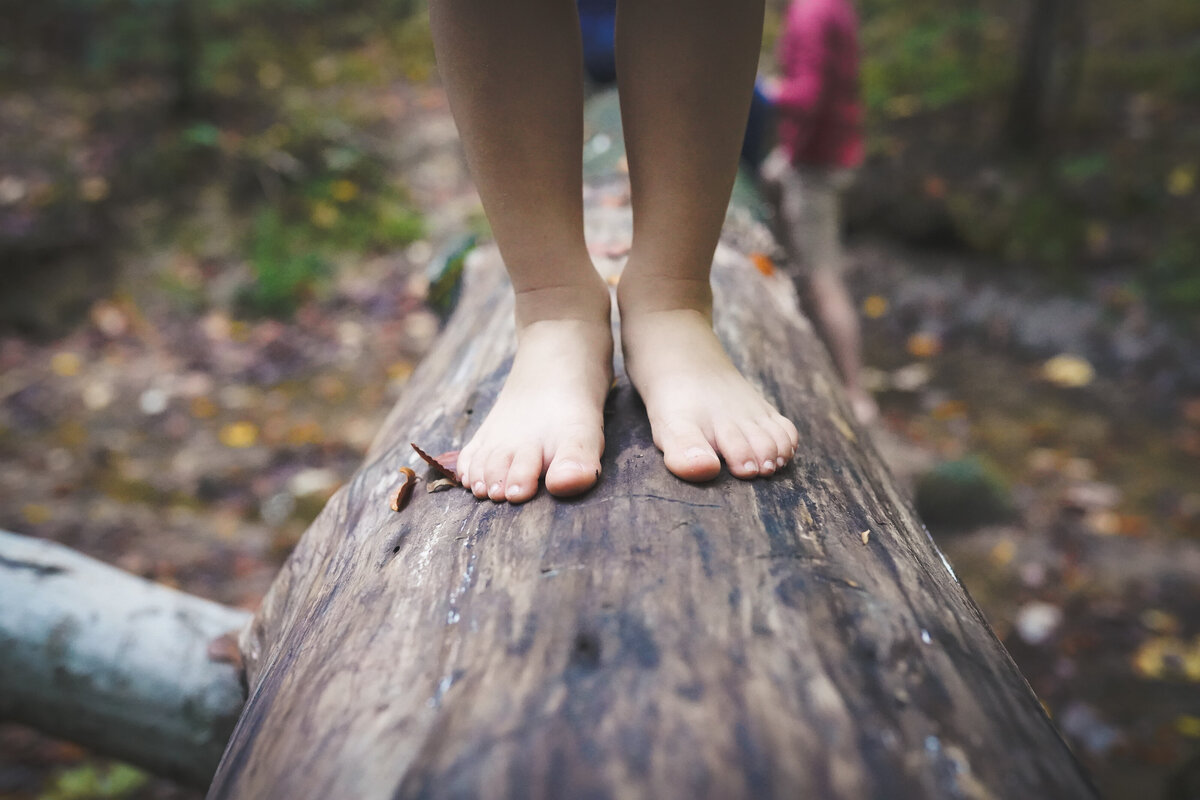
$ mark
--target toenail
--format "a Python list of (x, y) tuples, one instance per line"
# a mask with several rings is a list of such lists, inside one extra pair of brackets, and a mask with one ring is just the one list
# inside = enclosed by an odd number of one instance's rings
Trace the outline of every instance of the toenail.
[(521, 487), (517, 484), (514, 484), (507, 487), (506, 494), (509, 498), (519, 495), (521, 491)]
[(478, 481), (473, 484), (473, 490), (476, 495), (483, 494), (485, 490), (485, 485), (483, 481)]
[(560, 462), (560, 468), (568, 468), (580, 472), (584, 472), (586, 471), (583, 465), (578, 462), (567, 460)]
[(496, 482), (497, 483), (493, 483), (489, 491), (489, 495), (494, 494), (501, 494), (501, 487), (500, 483)]
[(775, 463), (770, 460), (765, 460), (762, 465), (764, 470), (770, 471), (774, 471), (776, 467)]
[(746, 461), (743, 466), (744, 471), (749, 472), (755, 472), (758, 468), (754, 461)]
[(776, 464), (778, 468), (782, 468), (786, 465), (786, 460), (782, 457), (776, 457)]
[(687, 450), (685, 455), (688, 459), (693, 461), (698, 460), (708, 460), (710, 455), (708, 451), (700, 447), (692, 447)]

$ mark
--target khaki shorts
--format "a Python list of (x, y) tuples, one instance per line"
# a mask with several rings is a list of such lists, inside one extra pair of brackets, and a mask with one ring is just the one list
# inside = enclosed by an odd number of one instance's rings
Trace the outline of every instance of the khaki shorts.
[(846, 168), (827, 168), (792, 165), (782, 149), (775, 149), (762, 164), (761, 174), (768, 199), (774, 209), (776, 234), (784, 247), (794, 270), (801, 274), (823, 271), (833, 271), (839, 274), (844, 270), (841, 242), (840, 195), (853, 182), (854, 170)]

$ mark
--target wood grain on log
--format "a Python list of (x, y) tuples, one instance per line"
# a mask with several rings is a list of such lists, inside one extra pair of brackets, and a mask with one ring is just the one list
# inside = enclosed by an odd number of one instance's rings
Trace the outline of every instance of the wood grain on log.
[(189, 784), (208, 785), (245, 698), (240, 668), (210, 647), (215, 639), (241, 630), (251, 615), (139, 578), (56, 544), (0, 531), (0, 719), (19, 722)]
[[(1032, 693), (852, 419), (830, 367), (785, 278), (756, 272), (742, 251), (763, 232), (745, 216), (733, 215), (714, 267), (716, 329), (734, 361), (800, 429), (802, 444), (794, 464), (770, 479), (690, 485), (669, 475), (652, 443), (644, 409), (622, 373), (609, 400), (604, 473), (595, 491), (566, 502), (544, 495), (519, 508), (477, 501), (466, 492), (417, 493), (399, 515), (387, 508), (402, 465), (426, 474), (409, 441), (435, 452), (461, 447), (483, 419), (505, 376), (514, 347), (511, 293), (495, 256), (474, 260), (461, 303), (435, 348), (417, 370), (357, 474), (332, 500), (288, 561), (243, 642), (252, 693), (211, 789), (209, 798), (608, 797), (1016, 798), (1093, 796), (1093, 791)], [(598, 253), (631, 235), (626, 183), (617, 171), (592, 171), (588, 187), (589, 236)]]

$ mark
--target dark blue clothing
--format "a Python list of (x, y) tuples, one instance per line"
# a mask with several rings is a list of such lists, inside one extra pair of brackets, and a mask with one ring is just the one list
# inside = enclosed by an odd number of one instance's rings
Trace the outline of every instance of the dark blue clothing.
[[(616, 0), (577, 0), (582, 36), (585, 69), (590, 79), (600, 85), (610, 84), (616, 81), (615, 47), (615, 30)], [(740, 158), (750, 167), (757, 167), (765, 157), (769, 148), (766, 138), (771, 127), (770, 120), (772, 108), (769, 100), (756, 83)]]

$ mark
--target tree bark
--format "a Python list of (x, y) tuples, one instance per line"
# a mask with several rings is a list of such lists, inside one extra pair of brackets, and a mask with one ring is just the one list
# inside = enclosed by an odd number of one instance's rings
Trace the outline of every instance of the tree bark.
[[(620, 370), (606, 415), (608, 442), (599, 486), (575, 500), (540, 497), (519, 507), (477, 501), (461, 489), (429, 494), (421, 484), (403, 512), (388, 508), (403, 465), (425, 471), (408, 442), (434, 452), (459, 448), (480, 424), (502, 383), (514, 348), (511, 292), (494, 253), (471, 261), (462, 301), (434, 349), (417, 370), (356, 475), (331, 501), (292, 554), (243, 640), (251, 695), (210, 790), (209, 798), (621, 797), (1080, 798), (1095, 794), (1033, 694), (852, 419), (829, 362), (783, 275), (760, 275), (745, 254), (769, 238), (758, 223), (734, 209), (715, 262), (716, 330), (736, 363), (800, 429), (802, 444), (795, 463), (770, 479), (742, 482), (725, 475), (706, 485), (690, 485), (669, 475), (652, 443), (644, 409)], [(627, 183), (618, 170), (619, 132), (601, 130), (608, 139), (588, 168), (588, 230), (595, 254), (618, 252), (631, 236)], [(611, 98), (591, 107), (592, 120), (612, 117)]]
[(1010, 98), (1006, 130), (1009, 145), (1021, 151), (1033, 151), (1045, 144), (1048, 139), (1060, 133), (1079, 88), (1086, 43), (1086, 0), (1030, 0), (1022, 36), (1016, 79)]
[(240, 664), (226, 662), (212, 642), (247, 625), (251, 615), (144, 580), (56, 544), (0, 531), (0, 719), (18, 722), (198, 787), (208, 785), (245, 698)]

